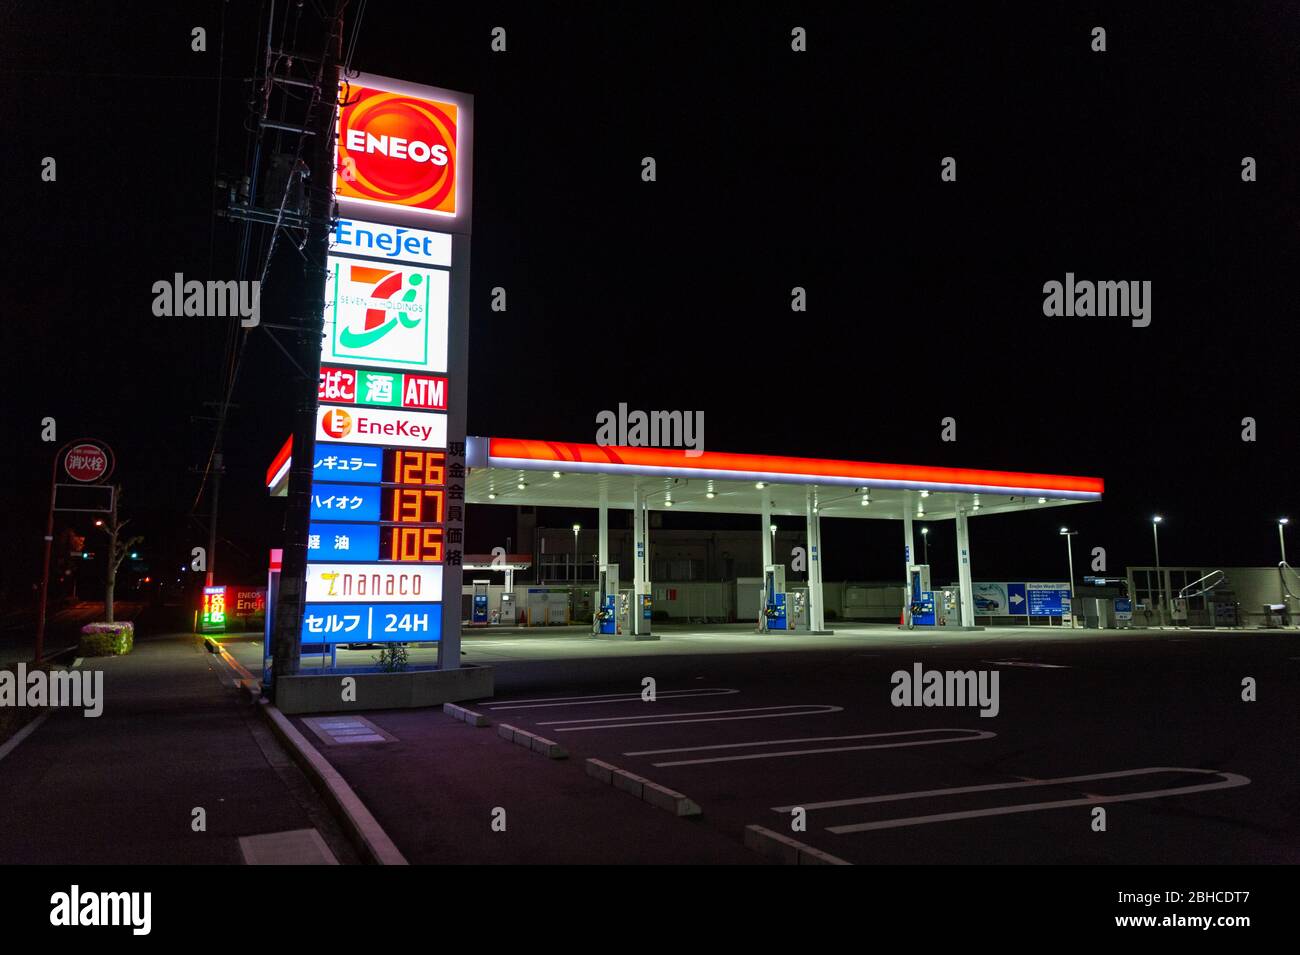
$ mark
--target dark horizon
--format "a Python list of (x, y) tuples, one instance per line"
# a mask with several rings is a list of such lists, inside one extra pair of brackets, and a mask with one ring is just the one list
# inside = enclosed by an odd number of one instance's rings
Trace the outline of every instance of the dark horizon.
[[(592, 442), (597, 412), (619, 406), (704, 411), (707, 449), (1103, 476), (1104, 502), (1060, 511), (972, 521), (974, 579), (1047, 578), (1064, 572), (1059, 523), (1079, 529), (1076, 551), (1105, 546), (1110, 576), (1152, 561), (1150, 515), (1160, 512), (1162, 563), (1260, 567), (1278, 562), (1276, 520), (1296, 508), (1290, 473), (1299, 460), (1285, 342), (1300, 297), (1287, 279), (1300, 248), (1287, 210), (1297, 194), (1294, 117), (1300, 88), (1286, 79), (1300, 29), (1281, 3), (1242, 12), (1114, 7), (1023, 17), (1006, 8), (913, 19), (898, 11), (804, 13), (695, 11), (686, 19), (624, 11), (510, 13), (508, 53), (490, 51), (491, 14), (448, 9), (438, 38), (405, 35), (401, 10), (370, 8), (353, 67), (463, 90), (476, 96), (469, 433)], [(222, 3), (137, 16), (110, 2), (68, 19), (43, 7), (10, 13), (5, 116), (7, 166), (40, 187), (14, 189), (6, 256), (11, 308), (4, 492), (16, 505), (15, 542), (0, 559), (0, 581), (13, 592), (37, 579), (52, 446), (39, 441), (41, 418), (55, 417), (61, 438), (100, 437), (115, 447), (127, 504), (151, 562), (180, 565), (206, 537), (207, 500), (191, 511), (211, 442), (210, 423), (227, 331), (218, 320), (154, 318), (150, 284), (179, 272), (198, 279), (234, 277), (237, 227), (214, 216), (213, 176), (243, 171), (246, 85), (256, 46), (256, 9), (226, 9), (224, 66), (219, 51)], [(278, 536), (282, 503), (266, 499), (262, 473), (289, 431), (289, 408), (279, 396), (290, 369), (263, 329), (248, 339), (226, 438), (219, 576), (255, 583)], [(1043, 316), (1043, 283), (1079, 279), (1152, 281), (1152, 323)], [(826, 522), (826, 579), (895, 577), (900, 527)], [(471, 553), (497, 546), (513, 519), (475, 507), (466, 526)], [(264, 308), (283, 317), (301, 290), (277, 261)], [(810, 53), (789, 52), (790, 25), (807, 27)], [(1108, 52), (1088, 50), (1093, 23), (1107, 27)], [(208, 53), (188, 49), (193, 25), (208, 28)], [(958, 182), (940, 182), (941, 157), (957, 158)], [(807, 288), (808, 312), (790, 313), (792, 287)], [(42, 157), (58, 159), (57, 182), (39, 182)], [(949, 546), (934, 561), (952, 561), (951, 523), (931, 535)], [(1259, 181), (1241, 182), (1241, 157), (1255, 157)], [(641, 182), (640, 160), (656, 158), (658, 182)], [(940, 440), (941, 418), (957, 419), (957, 442)], [(1256, 419), (1258, 441), (1242, 442), (1242, 418)], [(496, 286), (507, 289), (508, 311), (489, 308)]]

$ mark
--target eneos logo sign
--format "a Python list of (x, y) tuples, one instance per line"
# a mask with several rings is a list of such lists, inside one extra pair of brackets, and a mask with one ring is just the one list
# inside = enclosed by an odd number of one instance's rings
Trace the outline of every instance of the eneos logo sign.
[(431, 215), (456, 216), (457, 140), (458, 108), (455, 104), (363, 86), (350, 86), (346, 105), (340, 109), (335, 185), (338, 196), (385, 205), (399, 205)]

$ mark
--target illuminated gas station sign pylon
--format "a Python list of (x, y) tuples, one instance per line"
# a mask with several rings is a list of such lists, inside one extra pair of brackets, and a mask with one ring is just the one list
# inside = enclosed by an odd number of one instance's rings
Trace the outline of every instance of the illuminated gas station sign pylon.
[(442, 642), (440, 657), (446, 666), (459, 666), (459, 623), (464, 510), (467, 274), (470, 193), (472, 98), (460, 93), (362, 74), (345, 83), (345, 105), (339, 110), (335, 186), (341, 217), (331, 242), (320, 382), (315, 476), (338, 484), (313, 483), (314, 520), (308, 542), (308, 585), (302, 636), (303, 643)]

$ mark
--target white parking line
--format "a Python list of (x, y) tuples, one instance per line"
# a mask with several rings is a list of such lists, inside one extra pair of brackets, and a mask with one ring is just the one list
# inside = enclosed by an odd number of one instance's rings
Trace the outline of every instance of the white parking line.
[[(662, 719), (663, 714), (650, 714), (642, 716), (608, 717), (577, 720), (564, 720), (538, 723), (542, 726), (557, 726), (556, 732), (572, 732), (615, 728), (758, 719), (811, 715), (842, 711), (843, 707), (828, 705), (801, 704), (793, 705), (740, 708), (712, 711), (698, 711), (681, 714), (683, 718), (675, 719)], [(759, 715), (733, 716), (720, 716), (714, 714), (729, 714), (734, 713), (750, 713)], [(562, 724), (597, 723), (602, 724), (591, 726), (561, 725)], [(804, 712), (787, 712), (790, 710), (801, 710)], [(607, 722), (611, 720), (623, 720), (623, 722)]]
[[(487, 704), (482, 708), (496, 710), (509, 710), (527, 708), (536, 708), (620, 702), (641, 702), (641, 692), (634, 692), (567, 697), (556, 697), (506, 701), (496, 704)], [(671, 699), (693, 697), (737, 694), (740, 690), (725, 688), (698, 688), (700, 689), (659, 691), (656, 695), (657, 699)]]
[[(1252, 782), (1249, 778), (1230, 772), (1178, 767), (1149, 767), (1140, 769), (1038, 780), (901, 793), (852, 799), (802, 804), (805, 811), (970, 793), (1026, 788), (1035, 788), (1079, 782), (1165, 773), (1184, 773), (1222, 777), (1220, 782), (1144, 791), (1133, 793), (991, 807), (983, 809), (897, 818), (865, 823), (826, 827), (829, 832), (840, 834), (914, 826), (956, 820), (1033, 812), (1059, 808), (1144, 800), (1243, 786)], [(773, 812), (789, 813), (795, 806), (773, 807)]]
[(788, 739), (632, 752), (623, 753), (628, 756), (692, 752), (757, 746), (883, 738), (942, 732), (947, 733), (972, 734), (967, 736), (949, 736), (945, 738), (914, 740), (886, 743), (790, 750), (761, 753), (656, 762), (652, 764), (657, 767), (691, 765), (787, 757), (838, 752), (869, 750), (974, 741), (992, 738), (997, 735), (990, 731), (946, 728), (885, 733)]
[(1065, 665), (1058, 665), (1015, 660), (1002, 660), (996, 661), (984, 660), (980, 662), (992, 665), (999, 666), (1030, 668), (1057, 669), (1067, 669), (1072, 667)]

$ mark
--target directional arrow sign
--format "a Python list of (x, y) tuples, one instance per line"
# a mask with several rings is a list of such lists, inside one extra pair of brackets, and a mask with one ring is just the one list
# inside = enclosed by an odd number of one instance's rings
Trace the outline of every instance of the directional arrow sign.
[(1018, 615), (1027, 612), (1026, 584), (1022, 583), (1010, 583), (1007, 585), (1008, 601), (1011, 612)]

